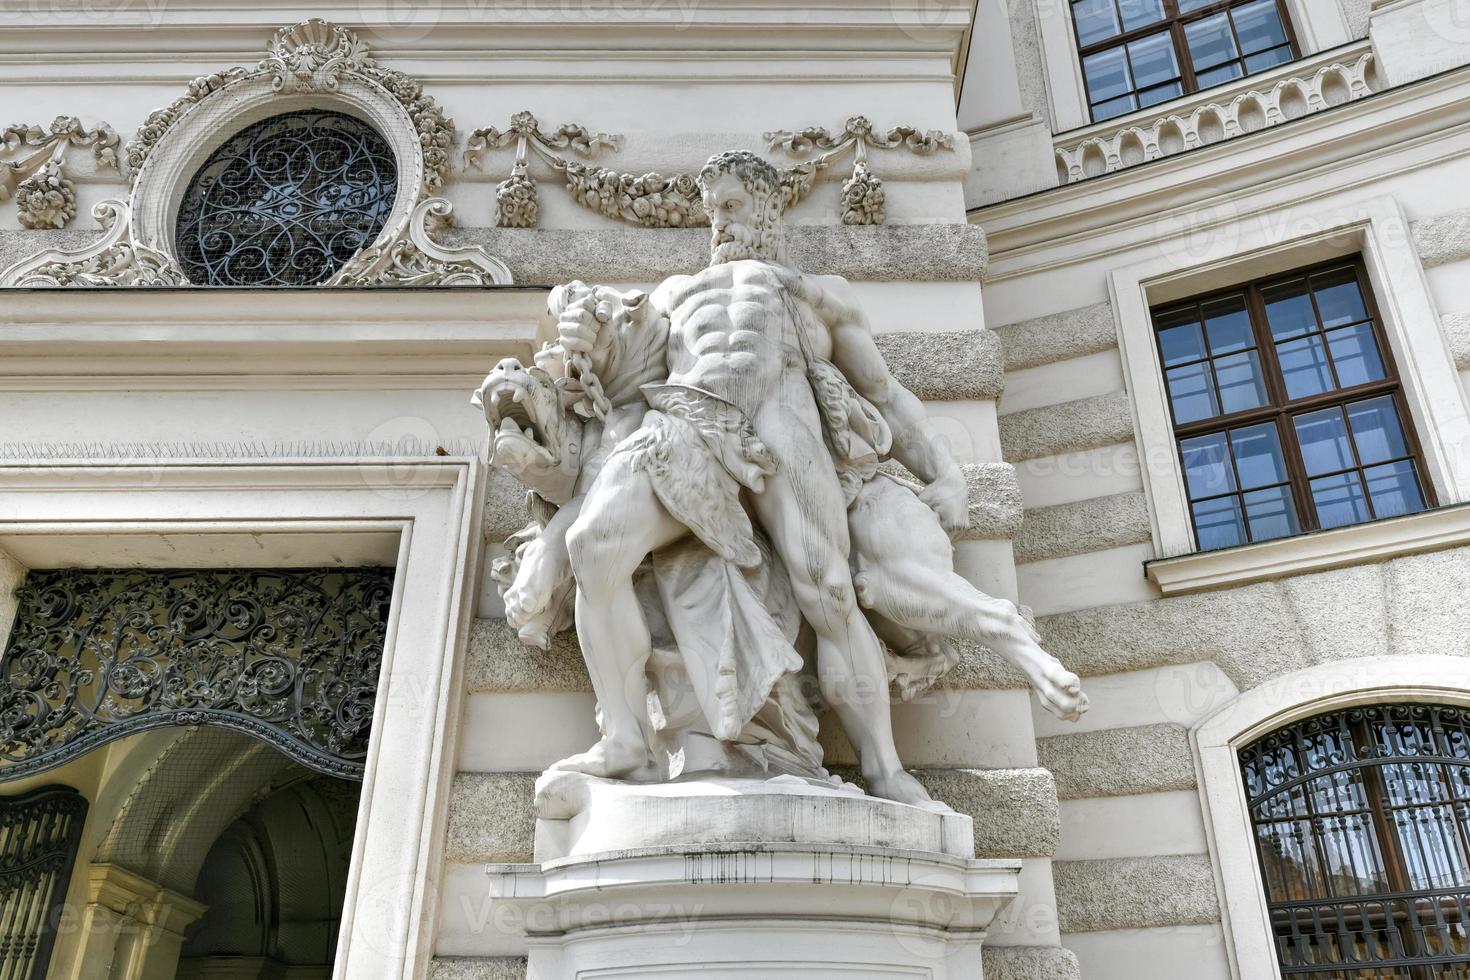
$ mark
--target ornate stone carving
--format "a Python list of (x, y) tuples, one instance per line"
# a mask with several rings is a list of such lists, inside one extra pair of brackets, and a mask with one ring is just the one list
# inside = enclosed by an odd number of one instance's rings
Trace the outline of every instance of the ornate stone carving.
[[(689, 227), (709, 224), (695, 177), (690, 174), (628, 173), (574, 160), (555, 151), (568, 149), (590, 159), (603, 149), (620, 150), (622, 136), (592, 133), (580, 126), (566, 124), (551, 134), (542, 133), (535, 115), (520, 111), (506, 130), (489, 127), (472, 132), (464, 156), (466, 165), (480, 167), (487, 150), (515, 144), (517, 150), (510, 175), (497, 186), (497, 224), (503, 227), (535, 227), (540, 211), (536, 185), (528, 172), (529, 150), (562, 176), (573, 201), (605, 216), (647, 227)], [(792, 156), (805, 156), (816, 150), (825, 151), (810, 160), (780, 171), (784, 194), (783, 207), (792, 207), (808, 195), (818, 174), (852, 147), (855, 153), (854, 172), (842, 187), (843, 221), (849, 224), (878, 224), (887, 216), (882, 182), (867, 166), (866, 148), (873, 146), (888, 149), (904, 147), (922, 156), (953, 147), (953, 137), (947, 133), (902, 127), (878, 134), (864, 117), (854, 116), (837, 136), (821, 128), (765, 134), (771, 149), (783, 149)]]
[(431, 231), (452, 224), (452, 204), (443, 198), (431, 198), (419, 203), (402, 236), (388, 243), (364, 249), (328, 281), (329, 285), (415, 286), (449, 286), (511, 284), (512, 278), (507, 266), (477, 246), (453, 248), (440, 245), (431, 237)]
[(15, 196), (19, 222), (25, 227), (35, 229), (58, 229), (66, 227), (77, 214), (77, 198), (72, 181), (65, 174), (66, 151), (73, 147), (90, 147), (98, 167), (116, 168), (118, 137), (105, 121), (88, 131), (75, 116), (57, 116), (47, 130), (35, 125), (11, 125), (0, 131), (0, 156), (13, 158), (0, 161), (0, 202)]
[(134, 240), (131, 235), (131, 217), (128, 205), (118, 200), (103, 200), (93, 210), (93, 215), (104, 228), (104, 234), (86, 248), (72, 252), (50, 249), (22, 261), (0, 274), (0, 286), (175, 286), (188, 284), (182, 272), (170, 256)]
[(379, 66), (370, 55), (367, 46), (352, 30), (315, 18), (279, 30), (269, 43), (267, 56), (252, 69), (239, 66), (192, 80), (185, 94), (166, 107), (152, 112), (126, 149), (129, 177), (133, 179), (166, 133), (199, 102), (230, 85), (256, 77), (269, 77), (274, 91), (336, 93), (344, 79), (352, 77), (379, 87), (401, 104), (413, 122), (424, 154), (423, 193), (433, 192), (443, 187), (451, 165), (449, 150), (453, 142), (454, 125), (433, 98), (424, 94), (420, 82), (400, 72)]
[(554, 151), (569, 149), (589, 159), (603, 149), (618, 150), (622, 139), (619, 135), (590, 132), (580, 125), (564, 124), (551, 133), (543, 133), (535, 116), (526, 110), (512, 115), (511, 126), (503, 131), (493, 127), (477, 129), (470, 135), (464, 156), (466, 164), (479, 166), (487, 149), (515, 144), (516, 150), (511, 175), (497, 187), (497, 207), (496, 222), (497, 226), (526, 228), (535, 226), (539, 217), (539, 202), (535, 183), (528, 173), (528, 152), (533, 151), (556, 170), (566, 175), (568, 188), (579, 202), (600, 211), (587, 194), (578, 199), (579, 174), (611, 172), (594, 170), (575, 164)]
[[(830, 787), (808, 695), (819, 689), (859, 750), (869, 792), (889, 799), (931, 807), (925, 790), (904, 770), (894, 747), (887, 693), (891, 684), (905, 699), (935, 684), (958, 661), (957, 639), (986, 644), (1027, 674), (1048, 710), (1073, 719), (1088, 706), (1077, 677), (1046, 653), (1013, 603), (983, 595), (955, 571), (951, 538), (969, 523), (968, 492), (960, 467), (924, 424), (924, 406), (890, 374), (846, 281), (805, 276), (789, 264), (782, 239), (782, 214), (791, 186), (772, 165), (752, 153), (714, 156), (698, 177), (702, 208), (712, 219), (712, 263), (696, 276), (674, 276), (649, 294), (575, 282), (554, 290), (549, 302), (559, 335), (527, 365), (508, 357), (486, 379), (475, 398), (492, 430), (492, 461), (529, 487), (536, 520), (512, 537), (492, 573), (523, 642), (541, 646), (574, 621), (599, 703), (604, 738), (589, 751), (557, 763), (537, 787), (542, 797), (586, 794), (566, 780), (662, 781), (696, 776), (767, 779), (779, 774)], [(799, 639), (808, 629), (815, 639), (816, 677), (809, 677)], [(922, 486), (879, 470), (889, 458), (904, 466)]]
[(1074, 182), (1252, 132), (1374, 94), (1372, 84), (1373, 54), (1366, 50), (1354, 60), (1336, 61), (1315, 68), (1308, 73), (1283, 78), (1265, 88), (1250, 88), (1224, 100), (1211, 99), (1180, 111), (1175, 108), (1147, 121), (1122, 126), (1110, 132), (1058, 143), (1054, 150), (1060, 183)]
[(906, 126), (896, 127), (885, 133), (877, 132), (865, 116), (853, 116), (846, 121), (841, 132), (834, 135), (824, 128), (812, 127), (796, 132), (779, 131), (765, 134), (770, 150), (783, 150), (791, 156), (808, 156), (816, 151), (823, 151), (807, 163), (815, 170), (825, 169), (850, 148), (854, 151), (854, 170), (842, 188), (842, 219), (845, 224), (856, 225), (881, 224), (886, 218), (886, 197), (881, 180), (869, 169), (867, 153), (870, 147), (889, 149), (905, 148), (918, 155), (930, 155), (941, 149), (953, 150), (953, 135), (939, 130), (922, 131)]

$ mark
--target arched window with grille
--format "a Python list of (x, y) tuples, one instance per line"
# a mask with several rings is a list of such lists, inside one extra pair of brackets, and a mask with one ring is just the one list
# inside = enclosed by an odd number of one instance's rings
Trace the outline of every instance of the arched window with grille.
[(309, 110), (276, 115), (246, 127), (216, 149), (192, 179), (183, 196), (176, 222), (176, 250), (181, 267), (191, 284), (211, 286), (307, 286), (322, 283), (381, 232), (392, 209), (398, 188), (397, 167), (392, 149), (380, 133), (356, 117), (335, 111)]
[(1395, 704), (1353, 708), (1311, 717), (1259, 739), (1239, 753), (1281, 974), (1288, 980), (1470, 980), (1470, 710), (1436, 704)]

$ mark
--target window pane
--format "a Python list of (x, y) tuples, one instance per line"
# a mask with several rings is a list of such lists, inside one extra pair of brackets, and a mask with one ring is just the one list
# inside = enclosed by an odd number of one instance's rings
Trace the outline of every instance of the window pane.
[(1180, 74), (1171, 37), (1167, 31), (1130, 42), (1127, 46), (1135, 84), (1140, 88), (1155, 86), (1178, 79)]
[(1391, 397), (1384, 396), (1346, 406), (1348, 419), (1361, 464), (1366, 465), (1405, 457), (1409, 455), (1402, 431), (1396, 407)]
[(1198, 323), (1192, 321), (1180, 326), (1159, 330), (1159, 341), (1164, 365), (1168, 367), (1203, 359), (1206, 355), (1202, 331)]
[(1342, 386), (1347, 387), (1382, 379), (1385, 375), (1371, 323), (1362, 323), (1328, 332), (1326, 336), (1332, 359)]
[(1238, 497), (1228, 496), (1193, 504), (1193, 508), (1198, 546), (1201, 550), (1211, 550), (1246, 543), (1245, 527)]
[(1292, 60), (1292, 52), (1288, 46), (1283, 46), (1248, 55), (1244, 58), (1246, 74), (1253, 74)]
[(1355, 466), (1341, 409), (1335, 407), (1326, 409), (1297, 416), (1294, 421), (1303, 459), (1308, 475), (1317, 475), (1332, 472)]
[(1276, 427), (1272, 422), (1234, 430), (1230, 434), (1230, 440), (1234, 455), (1241, 488), (1246, 489), (1287, 482), (1288, 477)]
[(1238, 54), (1226, 15), (1224, 12), (1185, 25), (1184, 31), (1192, 62), (1199, 71), (1237, 58)]
[(1204, 305), (1203, 312), (1210, 349), (1215, 354), (1228, 353), (1256, 346), (1243, 296), (1235, 296)]
[(1280, 21), (1275, 0), (1255, 0), (1249, 3), (1232, 8), (1231, 14), (1242, 51), (1255, 52), (1285, 44), (1287, 40)]
[(1323, 529), (1364, 522), (1370, 518), (1360, 481), (1355, 470), (1343, 473), (1311, 480), (1311, 489), (1318, 516), (1319, 524)]
[(1197, 88), (1204, 89), (1227, 82), (1244, 75), (1243, 71), (1238, 63), (1232, 61), (1220, 66), (1196, 73)]
[(1083, 67), (1090, 99), (1095, 104), (1129, 94), (1133, 88), (1123, 48), (1119, 46), (1090, 55), (1083, 59)]
[(1135, 95), (1129, 94), (1116, 99), (1097, 104), (1092, 107), (1092, 113), (1094, 121), (1102, 121), (1125, 114), (1132, 111), (1138, 107)]
[(1085, 47), (1120, 33), (1118, 16), (1112, 0), (1079, 0), (1072, 6), (1080, 46)]
[(1216, 416), (1219, 412), (1207, 361), (1192, 365), (1171, 369), (1167, 373), (1167, 382), (1176, 425)]
[(1219, 387), (1219, 404), (1222, 412), (1229, 413), (1255, 408), (1266, 404), (1267, 400), (1265, 388), (1256, 350), (1219, 358), (1215, 362), (1216, 377)]
[(1178, 8), (1181, 13), (1186, 13), (1200, 9), (1217, 2), (1217, 0), (1179, 0)]
[(1299, 528), (1289, 486), (1280, 486), (1261, 490), (1252, 491), (1242, 495), (1252, 541), (1262, 541), (1296, 534)]
[(1424, 509), (1424, 502), (1420, 486), (1411, 461), (1403, 460), (1385, 465), (1365, 468), (1364, 475), (1376, 516), (1382, 518), (1417, 512)]
[(1313, 276), (1312, 284), (1324, 328), (1336, 327), (1368, 319), (1354, 269), (1347, 268)]
[(1181, 453), (1189, 495), (1192, 500), (1236, 490), (1233, 472), (1229, 461), (1225, 433), (1212, 433), (1181, 441)]
[(1119, 0), (1124, 28), (1125, 31), (1132, 31), (1160, 21), (1165, 17), (1161, 0)]
[(1277, 340), (1284, 340), (1316, 329), (1316, 320), (1307, 291), (1306, 279), (1299, 279), (1262, 290), (1272, 337)]
[(1177, 81), (1164, 85), (1138, 92), (1138, 99), (1140, 107), (1145, 107), (1158, 104), (1180, 96), (1183, 92), (1181, 84)]
[(1320, 335), (1314, 334), (1276, 345), (1278, 357), (1289, 398), (1296, 399), (1322, 393), (1334, 389), (1334, 383), (1327, 359), (1325, 346)]

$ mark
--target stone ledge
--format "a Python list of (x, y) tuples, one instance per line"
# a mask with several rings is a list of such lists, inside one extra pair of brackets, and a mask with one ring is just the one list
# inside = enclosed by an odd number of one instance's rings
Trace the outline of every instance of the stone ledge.
[(1000, 340), (1006, 370), (1011, 371), (1054, 363), (1111, 349), (1117, 347), (1117, 335), (1111, 305), (1106, 303), (1065, 311), (994, 328)]
[(1037, 740), (1038, 762), (1054, 774), (1059, 800), (1122, 796), (1194, 788), (1196, 783), (1193, 759), (1186, 729), (1178, 725), (1164, 723), (1137, 727), (1044, 737)]
[(1030, 946), (996, 946), (984, 945), (982, 949), (983, 973), (985, 980), (1083, 980), (1076, 956), (1070, 950), (1060, 947)]
[(1146, 495), (1141, 491), (1130, 491), (1099, 498), (1027, 510), (1021, 527), (1014, 541), (1015, 560), (1019, 563), (1064, 557), (1149, 541), (1152, 534)]
[[(1060, 820), (1055, 784), (1050, 773), (1040, 768), (991, 770), (965, 769), (921, 769), (913, 771), (934, 796), (972, 818), (976, 856), (1001, 858), (1048, 857), (1054, 853), (1060, 840)], [(533, 852), (535, 820), (532, 803), (536, 773), (460, 773), (453, 780), (449, 805), (446, 860), (455, 863), (530, 861)], [(833, 767), (845, 777), (861, 785), (856, 775), (845, 767)]]
[(1211, 924), (1220, 920), (1215, 880), (1208, 855), (1190, 855), (1059, 862), (1052, 864), (1061, 933), (1069, 933)]
[(1423, 266), (1427, 269), (1470, 258), (1470, 209), (1463, 209), (1434, 217), (1421, 219), (1410, 223), (1411, 236), (1418, 251)]
[(437, 957), (431, 961), (429, 980), (525, 980), (527, 969), (527, 957)]
[(1000, 417), (998, 421), (1000, 439), (1005, 458), (1013, 463), (1036, 458), (1091, 449), (1134, 440), (1134, 428), (1127, 394), (1122, 391), (1028, 410)]
[[(983, 970), (986, 980), (1082, 980), (1075, 955), (1061, 947), (1035, 947), (1031, 946), (999, 947), (984, 946), (982, 950)], [(525, 980), (528, 959), (521, 957), (468, 958), (443, 957), (432, 960), (429, 980)]]
[[(507, 264), (517, 285), (549, 285), (573, 280), (646, 282), (696, 271), (708, 264), (709, 229), (651, 229), (622, 226), (609, 221), (606, 227), (583, 229), (510, 229), (487, 227), (451, 227), (437, 236), (447, 246), (480, 245)], [(792, 261), (805, 272), (842, 275), (856, 281), (981, 281), (988, 262), (985, 234), (980, 226), (967, 223), (857, 226), (789, 226), (785, 232)], [(92, 230), (41, 231), (0, 229), (0, 269), (48, 248), (80, 249), (95, 240), (100, 232)]]
[(533, 805), (535, 773), (459, 773), (454, 778), (450, 792), (444, 861), (454, 863), (531, 862), (533, 853), (535, 820)]
[[(646, 282), (696, 271), (708, 265), (709, 233), (707, 229), (651, 229), (611, 226), (588, 229), (534, 229), (458, 228), (441, 233), (446, 245), (477, 244), (507, 263), (517, 284), (551, 284), (573, 280)], [(785, 231), (791, 260), (804, 272), (841, 275), (857, 281), (981, 281), (988, 259), (984, 232), (974, 224), (928, 224), (924, 225), (834, 226), (791, 226)]]
[(947, 332), (899, 332), (876, 334), (876, 342), (895, 378), (921, 399), (928, 401), (965, 400), (994, 400), (1003, 391), (1004, 379), (1000, 341), (993, 332), (985, 329)]
[(1044, 646), (1080, 675), (1110, 674), (1170, 665), (1214, 661), (1241, 691), (1295, 670), (1354, 657), (1427, 654), (1470, 656), (1470, 605), (1444, 601), (1444, 596), (1470, 594), (1470, 547), (1398, 557), (1387, 561), (1306, 574), (1204, 593), (1074, 611), (1038, 619)]

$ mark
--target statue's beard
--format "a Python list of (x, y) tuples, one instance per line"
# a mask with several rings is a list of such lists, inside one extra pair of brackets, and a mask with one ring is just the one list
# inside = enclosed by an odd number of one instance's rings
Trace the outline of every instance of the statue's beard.
[(779, 230), (775, 222), (762, 222), (758, 229), (739, 222), (732, 221), (713, 233), (711, 265), (750, 259), (769, 261), (779, 261), (781, 257)]

